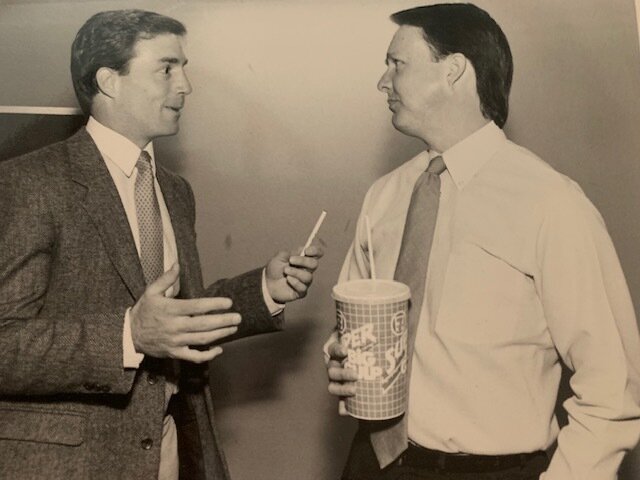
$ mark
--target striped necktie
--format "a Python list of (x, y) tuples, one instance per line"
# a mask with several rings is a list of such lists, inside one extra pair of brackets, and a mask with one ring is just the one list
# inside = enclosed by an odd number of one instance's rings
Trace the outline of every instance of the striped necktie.
[[(400, 252), (394, 276), (395, 280), (407, 284), (412, 292), (408, 323), (407, 370), (407, 389), (410, 383), (411, 365), (417, 328), (422, 307), (429, 257), (436, 223), (440, 193), (440, 175), (446, 168), (442, 156), (432, 158), (426, 171), (421, 174), (414, 187), (405, 224)], [(407, 420), (407, 412), (402, 416), (374, 427), (371, 432), (371, 441), (382, 469), (393, 461), (408, 447)]]

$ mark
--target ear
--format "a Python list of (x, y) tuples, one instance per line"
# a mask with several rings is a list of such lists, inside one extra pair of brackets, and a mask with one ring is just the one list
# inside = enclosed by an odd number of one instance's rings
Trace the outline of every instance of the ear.
[(100, 67), (96, 73), (96, 80), (99, 91), (105, 95), (111, 98), (115, 97), (118, 89), (118, 84), (119, 76), (118, 72), (110, 68), (106, 67)]
[(468, 61), (466, 57), (460, 53), (454, 53), (449, 55), (446, 60), (448, 65), (447, 74), (447, 80), (450, 87), (454, 87), (459, 80), (463, 77), (468, 68)]

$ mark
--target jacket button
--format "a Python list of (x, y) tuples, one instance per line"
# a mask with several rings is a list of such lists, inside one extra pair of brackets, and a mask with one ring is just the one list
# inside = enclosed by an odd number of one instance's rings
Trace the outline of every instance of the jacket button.
[(157, 376), (153, 374), (149, 374), (147, 377), (147, 380), (148, 384), (153, 385), (157, 384), (158, 378)]
[(153, 444), (153, 440), (150, 438), (146, 438), (141, 441), (141, 447), (145, 450), (149, 450), (152, 448)]

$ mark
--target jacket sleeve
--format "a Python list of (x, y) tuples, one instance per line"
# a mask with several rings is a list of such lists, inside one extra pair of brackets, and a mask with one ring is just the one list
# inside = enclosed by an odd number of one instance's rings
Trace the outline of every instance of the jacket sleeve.
[[(125, 371), (122, 365), (122, 328), (125, 309), (79, 315), (71, 309), (63, 314), (52, 316), (43, 313), (52, 273), (51, 267), (59, 239), (59, 232), (53, 219), (51, 199), (47, 192), (50, 182), (43, 170), (23, 168), (21, 163), (27, 160), (19, 159), (3, 162), (0, 170), (0, 395), (44, 395), (74, 393), (97, 394), (129, 392), (135, 375), (135, 370)], [(73, 281), (73, 278), (62, 278), (55, 281)]]
[(238, 328), (238, 332), (232, 336), (228, 337), (225, 341), (229, 341), (248, 336), (282, 330), (284, 326), (284, 312), (272, 316), (264, 301), (262, 290), (262, 268), (258, 268), (233, 278), (220, 280), (209, 286), (206, 291), (206, 296), (218, 296), (231, 298), (233, 302), (232, 310), (241, 314), (242, 320)]
[[(204, 289), (203, 296), (210, 297), (226, 297), (231, 299), (233, 303), (231, 311), (240, 313), (242, 320), (238, 328), (237, 333), (224, 339), (223, 343), (248, 336), (282, 330), (284, 326), (284, 310), (276, 315), (272, 315), (265, 303), (262, 288), (262, 266), (232, 278), (221, 279), (213, 283)], [(186, 191), (186, 195), (193, 234), (195, 240), (196, 205), (192, 189), (188, 182), (182, 178)], [(198, 257), (195, 261), (197, 269), (196, 277), (201, 280), (201, 275)], [(197, 258), (197, 252), (194, 247), (194, 253)]]

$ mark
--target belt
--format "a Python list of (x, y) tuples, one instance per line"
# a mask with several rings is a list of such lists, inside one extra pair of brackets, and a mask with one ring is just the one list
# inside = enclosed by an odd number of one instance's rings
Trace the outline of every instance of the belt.
[(522, 466), (541, 456), (546, 456), (546, 452), (540, 451), (528, 453), (501, 455), (482, 455), (449, 453), (428, 449), (409, 442), (409, 448), (394, 462), (399, 466), (403, 465), (418, 468), (444, 472), (458, 472), (462, 473), (499, 471)]

